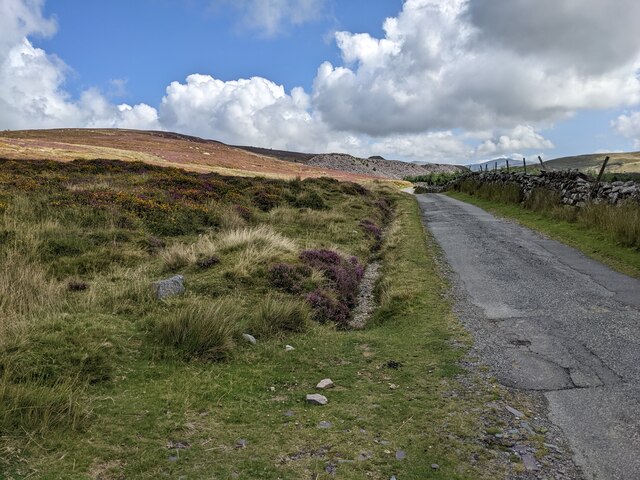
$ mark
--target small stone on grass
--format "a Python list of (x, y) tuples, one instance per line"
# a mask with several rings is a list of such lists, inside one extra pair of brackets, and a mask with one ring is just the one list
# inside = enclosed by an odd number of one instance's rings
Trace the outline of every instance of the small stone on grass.
[(243, 339), (250, 343), (255, 345), (257, 342), (256, 338), (253, 336), (249, 334), (246, 333), (242, 335)]
[(319, 389), (323, 389), (321, 390), (332, 388), (335, 386), (332, 380), (327, 378), (322, 380), (317, 384), (316, 388)]
[(328, 399), (324, 396), (319, 394), (308, 394), (306, 397), (307, 404), (308, 403), (316, 405), (325, 405), (328, 403)]

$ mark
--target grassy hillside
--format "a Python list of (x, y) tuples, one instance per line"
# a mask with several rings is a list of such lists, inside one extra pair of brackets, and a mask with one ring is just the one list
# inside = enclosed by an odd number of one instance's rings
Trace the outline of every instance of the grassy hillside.
[[(627, 153), (591, 154), (566, 157), (550, 160), (545, 162), (546, 166), (551, 169), (556, 170), (577, 169), (584, 172), (597, 174), (601, 167), (606, 156), (611, 156), (606, 172), (611, 173), (640, 173), (640, 152), (631, 152)], [(530, 167), (537, 168), (535, 164)]]
[(17, 159), (55, 159), (61, 161), (68, 161), (76, 159), (115, 159), (127, 161), (141, 161), (152, 165), (177, 167), (196, 172), (214, 172), (227, 175), (256, 176), (264, 176), (274, 178), (306, 178), (329, 177), (352, 181), (368, 181), (374, 177), (360, 174), (353, 174), (281, 160), (271, 156), (250, 152), (214, 141), (174, 133), (115, 129), (57, 129), (51, 130), (0, 131), (0, 158)]
[[(494, 385), (479, 384), (458, 366), (469, 340), (456, 322), (444, 297), (446, 284), (438, 274), (433, 244), (426, 243), (417, 205), (411, 197), (327, 179), (280, 181), (193, 173), (139, 163), (108, 161), (0, 161), (0, 451), (0, 478), (114, 479), (119, 478), (334, 478), (409, 478), (473, 479), (500, 476), (511, 457), (491, 435), (508, 427), (486, 405), (506, 394)], [(375, 290), (380, 307), (364, 331), (345, 330), (365, 264), (374, 258), (381, 262), (383, 275)], [(177, 274), (185, 276), (186, 293), (163, 300), (156, 299), (151, 282)], [(305, 404), (304, 395), (317, 392), (315, 384), (326, 376), (336, 382), (324, 407)], [(242, 337), (245, 332), (258, 338), (255, 346)]]

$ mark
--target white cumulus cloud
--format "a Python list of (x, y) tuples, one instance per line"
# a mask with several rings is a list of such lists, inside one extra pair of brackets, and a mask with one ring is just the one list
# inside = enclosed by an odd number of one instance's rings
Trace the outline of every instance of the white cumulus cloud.
[(477, 149), (478, 156), (510, 154), (517, 151), (529, 149), (550, 149), (554, 148), (554, 144), (535, 131), (534, 127), (527, 125), (519, 125), (509, 132), (487, 140), (480, 144)]
[(640, 148), (640, 110), (627, 115), (620, 115), (617, 119), (612, 122), (612, 125), (619, 134), (627, 138), (633, 139), (634, 143), (634, 148)]

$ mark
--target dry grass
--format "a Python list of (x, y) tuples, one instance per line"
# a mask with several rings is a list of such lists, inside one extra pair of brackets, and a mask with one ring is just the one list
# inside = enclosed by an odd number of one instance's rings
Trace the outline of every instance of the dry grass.
[(269, 294), (261, 299), (260, 303), (256, 307), (255, 312), (251, 320), (249, 325), (251, 332), (260, 337), (271, 337), (293, 332), (298, 333), (305, 331), (311, 319), (311, 312), (308, 303), (302, 300), (275, 294)]
[(294, 252), (296, 249), (296, 244), (291, 240), (282, 235), (269, 226), (265, 225), (261, 226), (231, 230), (220, 234), (215, 240), (215, 247), (222, 253), (234, 251), (252, 246), (259, 249), (283, 252)]
[(230, 300), (213, 301), (209, 300), (191, 301), (187, 303), (179, 303), (155, 329), (162, 342), (177, 349), (187, 357), (194, 357), (214, 361), (223, 359), (232, 351), (234, 344), (233, 338), (237, 330), (240, 318), (237, 302)]
[(607, 232), (618, 242), (622, 245), (640, 249), (640, 205), (631, 202), (616, 206), (607, 204), (589, 204), (583, 208), (578, 213), (578, 221), (588, 226), (592, 226), (600, 230)]
[(201, 235), (195, 243), (191, 244), (178, 243), (171, 246), (162, 251), (160, 255), (165, 267), (170, 270), (176, 270), (183, 267), (195, 265), (199, 259), (210, 257), (217, 254), (236, 255), (236, 260), (232, 271), (237, 276), (244, 276), (250, 274), (261, 262), (277, 258), (283, 254), (295, 252), (297, 248), (295, 242), (274, 230), (270, 226), (263, 225), (255, 227), (248, 227), (224, 231), (217, 235), (211, 234)]
[(17, 251), (10, 251), (0, 259), (0, 333), (4, 339), (8, 329), (14, 328), (30, 316), (39, 311), (45, 309), (49, 312), (53, 311), (55, 306), (61, 303), (62, 285), (50, 279), (45, 271), (40, 265), (26, 261)]

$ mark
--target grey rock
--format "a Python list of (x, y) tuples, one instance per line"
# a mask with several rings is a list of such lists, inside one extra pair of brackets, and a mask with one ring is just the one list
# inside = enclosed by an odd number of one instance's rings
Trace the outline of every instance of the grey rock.
[(157, 298), (160, 300), (174, 296), (180, 295), (185, 292), (184, 281), (184, 277), (181, 275), (177, 275), (170, 278), (157, 281), (152, 284), (154, 290)]
[(236, 443), (236, 448), (241, 449), (246, 448), (248, 444), (247, 440), (243, 439), (239, 439)]
[(310, 394), (306, 395), (306, 402), (311, 404), (318, 405), (325, 405), (328, 403), (328, 399), (324, 396), (319, 394)]
[(319, 389), (323, 389), (321, 390), (332, 388), (335, 386), (333, 381), (332, 380), (327, 378), (322, 380), (317, 384), (316, 388)]
[(521, 456), (524, 466), (527, 471), (539, 471), (540, 467), (536, 460), (534, 456), (528, 453)]
[(285, 351), (292, 351), (296, 349), (294, 347), (290, 345), (286, 345), (285, 347)]
[(434, 463), (435, 464), (431, 464), (431, 468), (434, 470), (437, 470), (441, 467), (438, 464)]
[(395, 456), (396, 460), (402, 460), (406, 458), (406, 452), (402, 450), (397, 450)]
[(518, 418), (523, 418), (525, 415), (523, 413), (512, 407), (507, 405), (505, 408), (508, 411)]
[(330, 422), (326, 421), (320, 421), (317, 428), (326, 429), (333, 427), (333, 424)]
[(257, 342), (256, 338), (253, 336), (249, 334), (246, 333), (242, 335), (243, 339), (250, 343), (255, 345)]

